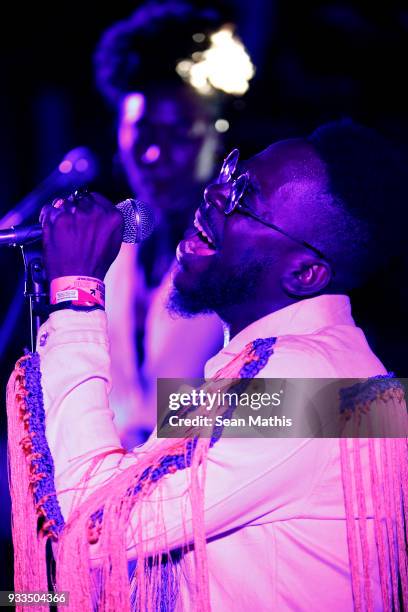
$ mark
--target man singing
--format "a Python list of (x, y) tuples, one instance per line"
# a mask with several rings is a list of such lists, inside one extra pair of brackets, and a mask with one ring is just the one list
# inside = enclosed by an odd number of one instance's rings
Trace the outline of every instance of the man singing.
[[(128, 454), (121, 446), (109, 406), (109, 345), (102, 297), (81, 304), (62, 301), (40, 330), (38, 345), (45, 416), (45, 435), (54, 466), (55, 504), (43, 513), (53, 525), (58, 590), (69, 590), (72, 609), (126, 610), (301, 611), (398, 610), (408, 593), (407, 568), (402, 509), (408, 500), (406, 440), (350, 440), (297, 438), (287, 439), (159, 439), (155, 435)], [(366, 378), (388, 373), (353, 320), (347, 293), (361, 284), (402, 247), (406, 172), (393, 149), (371, 130), (346, 121), (324, 125), (307, 138), (277, 142), (243, 164), (234, 150), (226, 159), (217, 182), (208, 186), (195, 218), (195, 228), (177, 247), (178, 266), (168, 307), (183, 316), (216, 311), (226, 326), (225, 348), (206, 363), (205, 377), (322, 378)], [(120, 248), (122, 217), (104, 197), (92, 193), (73, 203), (68, 198), (43, 210), (44, 254), (53, 297), (64, 277), (80, 277), (102, 280)]]

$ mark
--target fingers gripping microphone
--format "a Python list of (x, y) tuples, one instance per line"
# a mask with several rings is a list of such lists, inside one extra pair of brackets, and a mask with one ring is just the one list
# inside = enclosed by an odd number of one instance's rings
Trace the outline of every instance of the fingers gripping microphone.
[[(155, 219), (153, 211), (151, 207), (137, 199), (129, 198), (116, 205), (116, 207), (121, 213), (124, 219), (124, 228), (122, 241), (126, 243), (140, 243), (150, 236), (155, 226)], [(3, 230), (0, 230), (0, 246), (21, 246), (38, 240), (42, 235), (42, 226), (39, 224), (28, 226), (18, 226)]]

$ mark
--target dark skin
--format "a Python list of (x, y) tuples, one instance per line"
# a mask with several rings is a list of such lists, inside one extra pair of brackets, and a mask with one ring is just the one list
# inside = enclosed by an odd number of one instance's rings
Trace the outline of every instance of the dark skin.
[[(201, 226), (212, 239), (216, 248), (208, 247), (199, 233), (189, 241), (180, 243), (178, 250), (179, 265), (174, 277), (174, 286), (183, 293), (194, 291), (201, 278), (210, 277), (212, 283), (222, 283), (252, 261), (260, 261), (260, 271), (250, 295), (238, 303), (220, 305), (216, 311), (228, 326), (232, 337), (253, 321), (302, 299), (323, 293), (328, 290), (332, 276), (331, 265), (312, 251), (277, 232), (238, 212), (225, 217), (223, 208), (230, 192), (229, 185), (212, 184), (205, 189), (204, 202), (196, 216)], [(252, 188), (245, 197), (245, 205), (298, 238), (315, 244), (319, 230), (319, 194), (326, 188), (327, 180), (323, 164), (308, 143), (297, 139), (277, 143), (246, 162), (244, 169), (250, 173)], [(103, 279), (120, 248), (122, 225), (121, 216), (107, 200), (96, 193), (79, 201), (74, 214), (68, 201), (58, 211), (48, 206), (43, 214), (45, 262), (50, 279), (60, 276), (80, 274)]]
[[(121, 101), (118, 107), (118, 147), (121, 163), (133, 193), (138, 198), (154, 207), (158, 226), (150, 239), (138, 252), (138, 261), (144, 273), (147, 287), (155, 287), (159, 284), (173, 262), (175, 248), (192, 216), (194, 210), (201, 198), (202, 186), (211, 175), (216, 147), (219, 137), (214, 127), (214, 109), (190, 88), (183, 84), (161, 84), (128, 93)], [(142, 330), (144, 314), (138, 322)]]
[[(174, 218), (182, 217), (185, 223), (186, 212), (193, 210), (197, 184), (202, 183), (203, 177), (198, 176), (198, 161), (200, 153), (211, 135), (216, 135), (213, 125), (214, 119), (209, 107), (187, 87), (168, 85), (128, 94), (122, 101), (119, 110), (118, 146), (121, 160), (130, 186), (139, 199), (153, 204), (159, 212), (158, 217), (174, 224)], [(153, 148), (157, 152), (153, 158), (145, 157)]]
[(58, 201), (58, 209), (49, 204), (42, 209), (40, 218), (43, 228), (43, 246), (44, 260), (47, 276), (50, 281), (61, 276), (82, 275), (94, 277), (103, 280), (111, 264), (117, 256), (120, 248), (123, 232), (123, 218), (120, 212), (113, 206), (111, 202), (99, 194), (91, 193), (74, 204), (66, 198), (60, 206)]
[[(253, 321), (302, 299), (323, 293), (330, 283), (332, 272), (330, 265), (312, 251), (252, 219), (237, 212), (227, 217), (222, 212), (230, 192), (229, 185), (212, 184), (206, 189), (204, 197), (205, 203), (197, 213), (198, 221), (213, 239), (217, 248), (213, 256), (197, 257), (192, 254), (181, 254), (179, 261), (180, 267), (174, 278), (174, 285), (183, 292), (193, 291), (199, 277), (210, 273), (214, 283), (222, 283), (228, 276), (239, 273), (249, 260), (259, 260), (267, 263), (257, 280), (257, 285), (245, 301), (219, 308), (217, 312), (229, 328), (232, 337)], [(242, 169), (249, 171), (253, 187), (252, 192), (245, 196), (245, 204), (258, 214), (289, 232), (297, 238), (314, 243), (319, 229), (315, 221), (319, 214), (318, 195), (326, 185), (326, 177), (323, 165), (311, 147), (302, 140), (290, 140), (276, 143), (247, 162)]]

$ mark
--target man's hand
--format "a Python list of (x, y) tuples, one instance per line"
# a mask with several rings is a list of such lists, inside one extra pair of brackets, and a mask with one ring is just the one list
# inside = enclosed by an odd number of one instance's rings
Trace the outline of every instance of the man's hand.
[(96, 193), (89, 193), (72, 202), (70, 198), (57, 200), (42, 209), (40, 219), (43, 229), (43, 246), (45, 267), (49, 281), (60, 276), (80, 275), (90, 276), (103, 280), (110, 266), (118, 254), (121, 244), (123, 232), (123, 218), (120, 212), (104, 197)]

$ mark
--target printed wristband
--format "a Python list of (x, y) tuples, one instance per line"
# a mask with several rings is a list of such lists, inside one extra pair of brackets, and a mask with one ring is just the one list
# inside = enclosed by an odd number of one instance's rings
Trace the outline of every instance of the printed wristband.
[(98, 306), (104, 309), (105, 305), (105, 286), (103, 282), (96, 278), (84, 276), (64, 276), (52, 280), (50, 284), (50, 302), (51, 306), (61, 304), (68, 301), (72, 306), (85, 307), (89, 307)]

